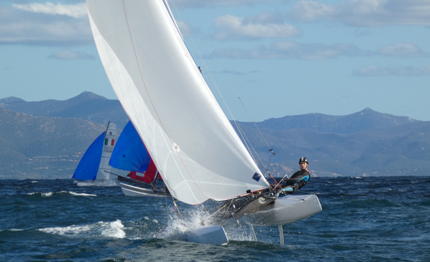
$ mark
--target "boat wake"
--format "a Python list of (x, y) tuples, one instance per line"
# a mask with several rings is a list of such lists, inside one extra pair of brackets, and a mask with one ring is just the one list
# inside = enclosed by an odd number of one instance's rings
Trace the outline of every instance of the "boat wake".
[[(215, 226), (216, 224), (212, 222), (212, 217), (208, 212), (201, 209), (194, 210), (190, 210), (186, 213), (184, 213), (179, 217), (173, 217), (171, 216), (164, 231), (157, 236), (161, 238), (169, 240), (184, 240), (184, 238), (188, 233), (203, 227), (211, 226)], [(232, 220), (222, 225), (229, 240), (244, 241), (253, 241), (254, 239), (252, 236), (251, 231), (249, 226), (240, 224), (235, 220)]]
[(182, 234), (188, 231), (197, 229), (203, 226), (205, 221), (209, 220), (210, 215), (206, 212), (199, 210), (193, 210), (192, 212), (185, 213), (180, 216), (176, 217), (170, 217), (166, 228), (164, 232), (166, 238), (167, 237), (174, 236), (178, 234)]

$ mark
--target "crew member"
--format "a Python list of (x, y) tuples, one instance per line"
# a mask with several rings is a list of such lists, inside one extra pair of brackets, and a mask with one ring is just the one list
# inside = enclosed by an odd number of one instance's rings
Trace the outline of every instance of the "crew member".
[(309, 181), (310, 177), (310, 172), (306, 169), (309, 164), (309, 163), (306, 157), (301, 157), (299, 160), (299, 164), (301, 169), (293, 174), (289, 179), (283, 180), (279, 183), (282, 188), (277, 194), (278, 197), (281, 194), (292, 194), (294, 193), (301, 188)]

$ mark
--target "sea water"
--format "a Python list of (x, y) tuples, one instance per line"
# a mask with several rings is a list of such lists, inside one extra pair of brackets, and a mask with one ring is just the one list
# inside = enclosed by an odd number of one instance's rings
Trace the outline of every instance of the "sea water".
[(0, 261), (430, 261), (430, 177), (340, 177), (336, 178), (314, 178), (297, 193), (304, 194), (317, 194), (324, 210), (309, 218), (284, 226), (285, 245), (280, 245), (278, 227), (254, 227), (257, 242), (248, 225), (234, 221), (225, 227), (230, 242), (226, 245), (207, 245), (185, 242), (175, 237), (179, 233), (197, 226), (208, 215), (203, 208), (178, 203), (178, 210), (174, 206), (171, 198), (134, 198), (124, 196), (119, 187), (79, 187), (70, 180), (0, 180)]

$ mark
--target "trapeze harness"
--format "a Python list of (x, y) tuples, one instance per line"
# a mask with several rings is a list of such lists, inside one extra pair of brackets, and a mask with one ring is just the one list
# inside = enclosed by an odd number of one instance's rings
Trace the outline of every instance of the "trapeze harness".
[(304, 186), (308, 182), (310, 178), (310, 174), (307, 170), (303, 169), (301, 170), (296, 172), (288, 179), (283, 180), (279, 183), (282, 188), (277, 194), (277, 198), (279, 195), (286, 194), (293, 194), (298, 190)]

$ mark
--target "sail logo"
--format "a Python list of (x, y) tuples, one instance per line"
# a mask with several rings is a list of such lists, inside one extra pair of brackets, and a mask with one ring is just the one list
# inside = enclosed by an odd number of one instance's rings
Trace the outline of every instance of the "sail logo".
[[(104, 145), (105, 145), (109, 146), (109, 138), (105, 138)], [(110, 144), (110, 146), (114, 146), (115, 144), (115, 139), (111, 139)]]
[(255, 173), (252, 178), (253, 179), (257, 181), (258, 182), (260, 180), (261, 176), (261, 174)]

